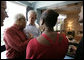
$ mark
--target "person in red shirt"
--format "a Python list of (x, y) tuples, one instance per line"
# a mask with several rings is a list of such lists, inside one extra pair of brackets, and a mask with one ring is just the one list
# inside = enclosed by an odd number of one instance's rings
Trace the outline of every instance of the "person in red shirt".
[(28, 39), (23, 31), (23, 29), (24, 29), (26, 25), (26, 21), (24, 15), (22, 14), (17, 14), (15, 18), (15, 24), (14, 22), (13, 26), (9, 27), (10, 28), (5, 29), (4, 33), (4, 37), (3, 38), (5, 43), (6, 51), (7, 51), (6, 55), (8, 59), (12, 59), (21, 58), (25, 58), (26, 53), (25, 55), (26, 51), (26, 47), (30, 39), (29, 37)]
[(41, 16), (40, 21), (40, 26), (44, 26), (44, 29), (42, 30), (44, 30), (40, 36), (35, 38), (31, 39), (28, 44), (26, 50), (26, 59), (64, 59), (65, 56), (68, 50), (68, 40), (65, 35), (66, 34), (60, 34), (54, 31), (53, 27), (54, 27), (57, 21), (57, 16), (58, 18), (59, 14), (52, 10), (48, 9), (49, 10), (44, 11)]

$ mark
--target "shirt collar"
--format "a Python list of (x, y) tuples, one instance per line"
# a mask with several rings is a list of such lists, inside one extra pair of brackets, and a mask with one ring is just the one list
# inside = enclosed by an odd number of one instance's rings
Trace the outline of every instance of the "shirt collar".
[(35, 26), (35, 24), (33, 25), (29, 23), (27, 25), (31, 26)]
[(27, 24), (28, 25), (34, 26), (36, 24), (32, 25), (31, 25), (28, 21)]

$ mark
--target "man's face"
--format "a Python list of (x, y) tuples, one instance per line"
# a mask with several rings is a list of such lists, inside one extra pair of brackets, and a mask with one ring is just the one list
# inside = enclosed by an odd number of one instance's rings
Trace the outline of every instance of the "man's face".
[(36, 19), (36, 15), (34, 13), (30, 13), (32, 14), (28, 15), (28, 21), (31, 23), (29, 24), (34, 24), (34, 23)]
[(23, 18), (22, 18), (17, 21), (18, 25), (22, 28), (25, 28), (26, 24), (26, 21), (24, 16)]
[(1, 3), (1, 26), (3, 26), (3, 22), (6, 17), (8, 17), (8, 16), (5, 10), (6, 10), (6, 2), (4, 1), (2, 2)]

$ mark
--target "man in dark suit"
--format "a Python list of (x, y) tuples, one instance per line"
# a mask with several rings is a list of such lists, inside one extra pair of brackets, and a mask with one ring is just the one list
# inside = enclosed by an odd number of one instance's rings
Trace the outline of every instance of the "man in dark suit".
[(75, 59), (83, 59), (83, 36), (80, 42), (76, 52)]

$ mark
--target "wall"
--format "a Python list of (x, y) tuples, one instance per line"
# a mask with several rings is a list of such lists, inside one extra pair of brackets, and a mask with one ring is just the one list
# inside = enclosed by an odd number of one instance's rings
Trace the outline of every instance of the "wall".
[[(83, 31), (83, 27), (79, 24), (78, 19), (79, 21), (79, 17), (78, 14), (73, 14), (75, 15), (71, 14), (73, 15), (68, 15), (66, 19), (64, 21), (64, 29), (66, 32), (71, 31), (75, 31), (75, 35), (79, 34), (78, 33), (78, 31)], [(71, 26), (72, 24), (71, 29), (69, 26), (68, 28), (69, 22), (71, 22)], [(69, 30), (69, 28), (70, 28), (70, 29)]]

